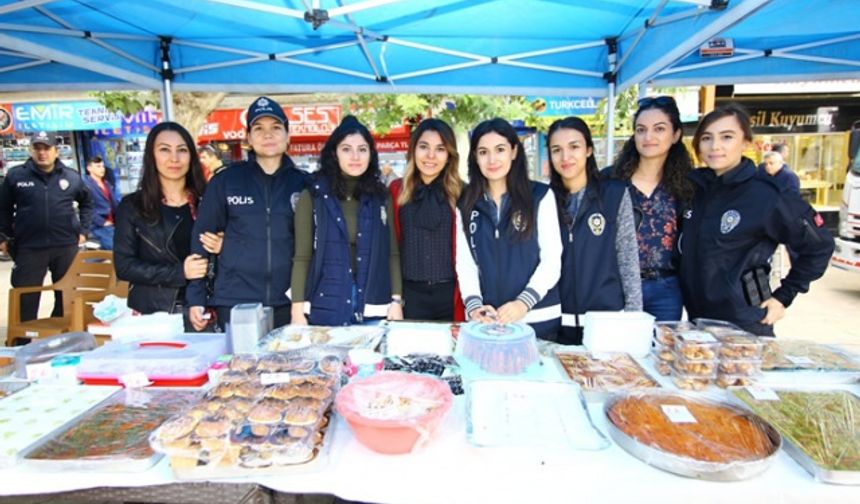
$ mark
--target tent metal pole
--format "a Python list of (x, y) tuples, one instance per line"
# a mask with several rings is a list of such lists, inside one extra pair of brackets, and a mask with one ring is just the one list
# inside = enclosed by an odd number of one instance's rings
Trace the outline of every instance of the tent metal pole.
[(627, 49), (621, 59), (617, 64), (617, 68), (621, 68), (629, 57), (633, 54), (634, 50), (648, 30), (662, 11), (668, 0), (662, 0), (660, 4), (655, 8), (652, 14), (646, 22), (645, 27), (641, 30), (639, 32), (635, 39)]
[(4, 67), (0, 67), (0, 73), (10, 72), (13, 71), (43, 65), (51, 62), (48, 60), (39, 60), (37, 61), (31, 61), (14, 65)]
[(638, 98), (641, 99), (647, 96), (648, 92), (648, 86), (647, 82), (642, 82), (638, 84), (638, 88), (637, 90), (638, 94)]
[(591, 42), (557, 47), (546, 49), (507, 55), (498, 58), (501, 60), (511, 60), (554, 54), (562, 52), (567, 52), (597, 47), (605, 45), (605, 41), (595, 41)]
[(616, 38), (607, 38), (606, 42), (608, 49), (608, 71), (604, 76), (608, 82), (607, 100), (606, 143), (606, 164), (609, 165), (613, 163), (614, 159), (614, 138), (615, 116), (615, 99), (617, 72), (617, 54), (618, 42)]
[(489, 64), (492, 61), (488, 58), (484, 61), (475, 61), (445, 66), (423, 70), (396, 75), (389, 76), (389, 80), (399, 80), (440, 73)]
[(818, 47), (824, 45), (830, 45), (860, 39), (860, 34), (855, 34), (846, 36), (828, 39), (792, 46), (781, 48), (777, 50), (773, 52), (796, 51), (805, 49)]
[(175, 76), (171, 67), (170, 56), (170, 49), (171, 39), (168, 37), (161, 37), (160, 45), (162, 66), (161, 75), (162, 79), (161, 94), (161, 110), (165, 121), (172, 121), (174, 118), (172, 89), (172, 80)]
[[(765, 55), (764, 51), (759, 51), (743, 50), (742, 55), (723, 60), (711, 61), (677, 67), (669, 67), (657, 73), (657, 75), (666, 75), (685, 71), (711, 67), (727, 65), (753, 59), (764, 57)], [(736, 52), (742, 52), (736, 49)]]
[(9, 13), (53, 2), (54, 0), (23, 0), (18, 2), (8, 4), (0, 7), (0, 15)]
[(847, 60), (843, 59), (822, 57), (806, 55), (799, 55), (788, 53), (775, 51), (772, 55), (772, 57), (776, 57), (801, 61), (839, 65), (852, 66), (860, 66), (860, 61)]
[(574, 75), (579, 75), (591, 77), (602, 78), (604, 74), (597, 72), (573, 69), (554, 66), (537, 64), (514, 61), (504, 60), (500, 58), (497, 63), (500, 65), (504, 65), (546, 71)]
[(346, 5), (329, 9), (329, 14), (331, 17), (343, 15), (346, 15), (363, 10), (370, 9), (385, 5), (387, 4), (400, 2), (402, 0), (368, 0), (361, 3), (350, 5)]
[(748, 0), (724, 11), (709, 24), (690, 36), (675, 47), (656, 58), (648, 65), (629, 76), (619, 84), (623, 88), (632, 84), (647, 80), (678, 61), (712, 37), (727, 30), (741, 21), (747, 16), (769, 3), (772, 0)]

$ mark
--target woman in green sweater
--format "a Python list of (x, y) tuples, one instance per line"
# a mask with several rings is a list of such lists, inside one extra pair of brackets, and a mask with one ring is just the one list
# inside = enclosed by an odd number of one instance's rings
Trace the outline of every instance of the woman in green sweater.
[(300, 195), (295, 210), (296, 245), (291, 284), (292, 324), (335, 325), (348, 325), (375, 318), (402, 319), (400, 257), (395, 233), (391, 197), (381, 181), (376, 148), (369, 130), (354, 117), (348, 115), (331, 135), (322, 150), (320, 160), (321, 169), (311, 187)]

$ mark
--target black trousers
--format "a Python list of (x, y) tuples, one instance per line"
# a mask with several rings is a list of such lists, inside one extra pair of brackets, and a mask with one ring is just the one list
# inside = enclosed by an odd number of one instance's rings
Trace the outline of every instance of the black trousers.
[[(291, 323), (291, 304), (281, 306), (273, 307), (274, 329)], [(230, 314), (232, 307), (216, 306), (217, 323), (222, 331), (226, 331), (225, 324), (230, 322)]]
[(404, 311), (404, 318), (412, 320), (427, 320), (452, 321), (454, 316), (454, 281), (434, 283), (411, 281), (404, 279), (402, 283), (403, 289)]
[[(78, 251), (78, 245), (65, 246), (46, 248), (25, 248), (19, 247), (15, 256), (15, 261), (11, 275), (11, 286), (18, 287), (42, 286), (47, 271), (50, 271), (52, 284), (58, 282), (68, 270)], [(41, 293), (32, 293), (21, 295), (21, 321), (37, 319)], [(54, 306), (51, 316), (56, 317), (63, 316), (62, 292), (56, 290)]]

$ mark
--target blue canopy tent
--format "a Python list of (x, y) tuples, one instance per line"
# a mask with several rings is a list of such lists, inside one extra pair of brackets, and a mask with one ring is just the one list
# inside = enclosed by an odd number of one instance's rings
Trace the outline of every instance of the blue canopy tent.
[[(616, 92), (641, 83), (661, 85), (810, 80), (824, 78), (860, 78), (860, 24), (856, 20), (857, 0), (410, 0), (198, 0), (181, 2), (166, 0), (0, 0), (0, 91), (51, 89), (162, 89), (164, 115), (172, 117), (170, 90), (249, 92), (411, 92), (609, 96), (610, 109)], [(698, 53), (699, 46), (716, 36), (735, 38), (735, 57), (704, 60)]]

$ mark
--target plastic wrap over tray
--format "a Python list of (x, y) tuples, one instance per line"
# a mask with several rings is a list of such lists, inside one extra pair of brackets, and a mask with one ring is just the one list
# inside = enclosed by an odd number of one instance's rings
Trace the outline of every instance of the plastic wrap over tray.
[(610, 435), (621, 447), (647, 464), (678, 475), (716, 481), (729, 481), (746, 479), (762, 473), (770, 466), (781, 445), (781, 438), (778, 432), (764, 420), (733, 405), (707, 400), (683, 393), (655, 392), (617, 395), (605, 404), (604, 410), (608, 420)]
[(773, 425), (782, 435), (785, 440), (785, 451), (818, 480), (826, 483), (860, 485), (860, 398), (846, 391), (820, 391), (781, 389), (774, 390), (777, 399), (754, 396), (748, 389), (736, 389), (732, 392), (753, 411)]

